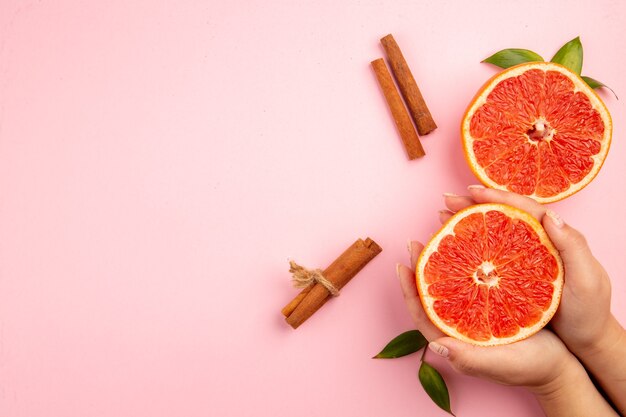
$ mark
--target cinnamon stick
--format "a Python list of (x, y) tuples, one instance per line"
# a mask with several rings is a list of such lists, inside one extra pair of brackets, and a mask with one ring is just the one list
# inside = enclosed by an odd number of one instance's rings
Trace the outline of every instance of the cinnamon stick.
[(390, 34), (381, 39), (382, 46), (384, 48), (393, 73), (403, 97), (418, 131), (419, 135), (425, 135), (436, 129), (436, 125), (419, 89), (404, 57), (398, 45), (392, 35)]
[(375, 60), (371, 63), (392, 115), (400, 135), (409, 158), (412, 160), (424, 156), (425, 153), (409, 115), (396, 88), (391, 76), (383, 59), (381, 58)]
[[(359, 239), (355, 242), (347, 249), (323, 271), (324, 277), (333, 284), (336, 289), (340, 290), (370, 261), (383, 250), (382, 248), (370, 238), (366, 238), (365, 240)], [(287, 323), (291, 325), (294, 329), (298, 327), (319, 309), (330, 297), (330, 293), (320, 282), (312, 284), (305, 288), (287, 305), (283, 308), (282, 312), (286, 319)]]

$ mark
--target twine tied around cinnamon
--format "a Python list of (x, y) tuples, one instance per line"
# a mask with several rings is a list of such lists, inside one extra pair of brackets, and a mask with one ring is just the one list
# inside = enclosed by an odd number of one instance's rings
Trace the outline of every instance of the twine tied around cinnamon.
[(332, 296), (337, 296), (341, 293), (329, 280), (325, 278), (321, 269), (310, 270), (299, 265), (291, 259), (289, 272), (292, 273), (292, 281), (295, 288), (305, 288), (314, 283), (319, 283), (327, 289)]

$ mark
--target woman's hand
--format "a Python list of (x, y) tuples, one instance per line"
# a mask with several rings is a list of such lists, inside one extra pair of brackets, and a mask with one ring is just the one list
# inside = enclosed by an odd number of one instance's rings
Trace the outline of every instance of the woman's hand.
[[(443, 335), (430, 321), (424, 312), (417, 291), (414, 271), (406, 266), (398, 264), (397, 271), (407, 306), (416, 326), (430, 341), (428, 347), (437, 354), (447, 359), (453, 368), (461, 373), (486, 379), (506, 385), (525, 386), (535, 395), (547, 417), (579, 417), (597, 416), (616, 417), (618, 416), (597, 391), (583, 367), (556, 336), (548, 330), (543, 330), (524, 340), (508, 345), (489, 347), (474, 346)], [(418, 242), (410, 242), (411, 264), (415, 265), (423, 245)]]

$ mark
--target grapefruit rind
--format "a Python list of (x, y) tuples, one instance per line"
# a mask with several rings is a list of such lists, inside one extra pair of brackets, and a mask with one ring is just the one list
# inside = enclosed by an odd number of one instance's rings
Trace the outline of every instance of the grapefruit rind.
[[(419, 257), (416, 267), (416, 280), (418, 292), (424, 309), (431, 322), (445, 334), (468, 343), (481, 346), (491, 346), (508, 344), (525, 339), (539, 331), (549, 322), (556, 312), (560, 301), (564, 279), (564, 273), (563, 264), (557, 249), (553, 245), (539, 221), (531, 215), (517, 208), (502, 204), (489, 203), (475, 205), (459, 211), (445, 223), (424, 248)], [(459, 222), (470, 214), (479, 213), (486, 213), (493, 210), (501, 212), (513, 219), (519, 219), (530, 225), (539, 238), (541, 242), (555, 258), (557, 265), (557, 278), (552, 282), (554, 289), (550, 305), (542, 314), (541, 319), (528, 328), (521, 327), (518, 333), (510, 337), (498, 338), (492, 335), (489, 340), (481, 341), (474, 340), (459, 332), (453, 327), (449, 326), (443, 322), (433, 308), (433, 304), (436, 299), (428, 294), (428, 286), (424, 278), (424, 270), (427, 262), (431, 255), (436, 252), (442, 239), (449, 235), (454, 235), (454, 228)]]
[(465, 113), (461, 125), (461, 136), (466, 160), (474, 174), (485, 186), (506, 191), (510, 191), (507, 186), (493, 181), (479, 164), (473, 151), (473, 146), (474, 139), (470, 132), (470, 125), (472, 117), (481, 106), (485, 104), (490, 93), (499, 83), (509, 78), (519, 76), (529, 70), (539, 69), (545, 72), (550, 71), (557, 71), (566, 76), (573, 82), (575, 87), (574, 92), (583, 91), (591, 102), (594, 109), (598, 111), (604, 123), (604, 132), (600, 151), (591, 157), (594, 161), (593, 168), (582, 180), (576, 183), (571, 183), (567, 190), (552, 196), (545, 197), (534, 194), (536, 193), (526, 195), (541, 203), (548, 203), (561, 200), (579, 191), (587, 185), (596, 177), (604, 162), (610, 147), (612, 136), (612, 122), (610, 114), (606, 106), (594, 90), (579, 76), (560, 64), (549, 62), (533, 62), (520, 64), (502, 71), (486, 82), (476, 95)]

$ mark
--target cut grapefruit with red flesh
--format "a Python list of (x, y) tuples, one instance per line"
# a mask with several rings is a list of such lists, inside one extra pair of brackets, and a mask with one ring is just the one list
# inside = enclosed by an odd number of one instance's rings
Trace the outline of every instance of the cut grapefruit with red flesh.
[(545, 326), (555, 313), (559, 304), (562, 290), (564, 273), (561, 258), (540, 223), (529, 214), (516, 208), (500, 204), (478, 204), (458, 212), (441, 228), (424, 248), (417, 262), (416, 271), (417, 288), (425, 311), (432, 322), (445, 334), (476, 345), (498, 345), (511, 343), (529, 337)]
[(542, 203), (558, 201), (582, 189), (597, 175), (605, 159), (610, 146), (612, 131), (612, 122), (609, 112), (600, 98), (580, 77), (561, 65), (548, 62), (534, 62), (517, 65), (501, 72), (487, 82), (471, 102), (462, 121), (462, 139), (466, 158), (472, 170), (482, 183), (490, 187), (514, 192), (531, 197)]

